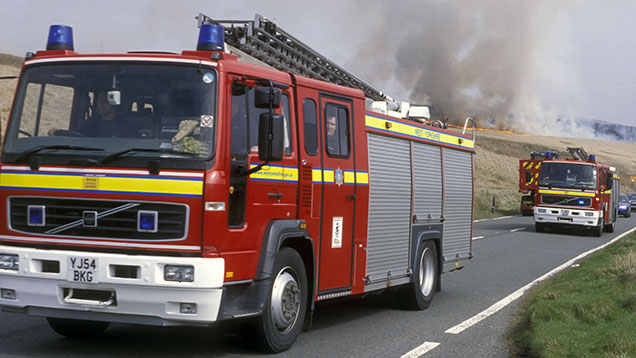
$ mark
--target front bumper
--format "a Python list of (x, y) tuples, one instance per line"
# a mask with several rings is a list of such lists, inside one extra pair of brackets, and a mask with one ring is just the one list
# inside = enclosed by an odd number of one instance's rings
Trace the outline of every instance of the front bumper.
[[(19, 256), (19, 270), (0, 269), (0, 288), (4, 291), (11, 290), (15, 291), (15, 298), (0, 297), (0, 305), (4, 311), (21, 312), (37, 316), (41, 316), (158, 325), (205, 325), (215, 322), (220, 310), (223, 289), (224, 263), (223, 258), (207, 258), (144, 256), (56, 250), (44, 250), (0, 245), (0, 254), (14, 254)], [(96, 266), (93, 273), (95, 283), (73, 282), (73, 271), (68, 262), (70, 257), (96, 259)], [(164, 281), (164, 265), (185, 265), (194, 267), (194, 282)], [(189, 306), (196, 305), (195, 312), (182, 313), (182, 304)]]
[(555, 208), (557, 207), (534, 207), (534, 217), (535, 223), (557, 224), (564, 225), (572, 225), (594, 227), (599, 225), (600, 215), (599, 211), (590, 210)]

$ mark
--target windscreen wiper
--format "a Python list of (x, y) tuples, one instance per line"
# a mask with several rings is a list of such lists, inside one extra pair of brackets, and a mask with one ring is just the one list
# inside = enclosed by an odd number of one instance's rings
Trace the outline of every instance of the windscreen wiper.
[(169, 149), (159, 148), (130, 148), (125, 150), (111, 154), (101, 159), (98, 163), (101, 164), (105, 164), (114, 160), (130, 152), (156, 152), (161, 153), (183, 155), (194, 156), (199, 157), (198, 154), (188, 152)]
[(94, 148), (81, 146), (61, 145), (40, 145), (42, 146), (37, 146), (23, 152), (19, 153), (15, 160), (16, 162), (30, 157), (34, 154), (43, 150), (52, 149), (78, 150), (87, 151), (103, 151), (103, 148)]

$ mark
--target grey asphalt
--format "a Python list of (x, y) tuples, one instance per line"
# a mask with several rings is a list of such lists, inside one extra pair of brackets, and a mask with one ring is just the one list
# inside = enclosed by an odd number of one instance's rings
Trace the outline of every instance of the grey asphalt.
[[(302, 333), (294, 347), (276, 357), (399, 357), (426, 342), (437, 342), (437, 346), (422, 357), (508, 357), (505, 336), (519, 305), (518, 300), (459, 334), (443, 333), (448, 329), (472, 317), (510, 294), (579, 254), (604, 244), (621, 233), (636, 226), (636, 215), (629, 219), (619, 218), (615, 234), (604, 233), (599, 239), (584, 231), (535, 233), (532, 217), (514, 216), (506, 219), (481, 221), (475, 224), (474, 237), (485, 236), (473, 243), (474, 260), (462, 270), (443, 275), (441, 292), (437, 293), (430, 308), (424, 311), (406, 311), (385, 297), (380, 296), (324, 302), (318, 305), (314, 318), (314, 325), (310, 331)], [(260, 352), (244, 344), (233, 326), (221, 326), (210, 328), (169, 328), (114, 324), (98, 339), (81, 341), (62, 338), (50, 329), (43, 318), (0, 312), (0, 357), (110, 357), (114, 356), (135, 357), (242, 357), (259, 356)]]

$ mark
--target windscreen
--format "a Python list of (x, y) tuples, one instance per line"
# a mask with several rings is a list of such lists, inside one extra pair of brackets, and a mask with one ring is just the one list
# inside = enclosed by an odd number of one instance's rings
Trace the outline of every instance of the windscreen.
[(595, 190), (597, 186), (597, 171), (594, 165), (580, 163), (548, 162), (543, 162), (539, 177), (539, 186), (544, 187), (583, 189)]
[(187, 167), (212, 157), (215, 151), (217, 75), (214, 68), (192, 65), (149, 63), (54, 63), (27, 68), (21, 77), (3, 152), (3, 161), (25, 161), (30, 153), (36, 153), (45, 164), (49, 159), (59, 163), (61, 157), (90, 157), (98, 161), (108, 156), (110, 161), (124, 159), (123, 162), (145, 161), (149, 159), (174, 162), (171, 167)]

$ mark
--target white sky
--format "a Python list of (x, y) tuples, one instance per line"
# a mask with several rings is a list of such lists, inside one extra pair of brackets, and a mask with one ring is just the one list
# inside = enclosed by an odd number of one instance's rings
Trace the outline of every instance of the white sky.
[[(355, 73), (357, 61), (355, 47), (369, 41), (369, 37), (375, 31), (367, 31), (375, 22), (380, 1), (304, 0), (231, 0), (219, 1), (184, 0), (180, 1), (122, 0), (95, 1), (89, 0), (0, 0), (0, 52), (21, 56), (27, 52), (44, 49), (50, 24), (64, 24), (73, 27), (76, 51), (81, 53), (104, 52), (122, 52), (130, 50), (157, 50), (178, 52), (195, 48), (198, 32), (194, 16), (201, 12), (215, 19), (252, 19), (256, 12), (276, 21), (278, 25), (335, 62)], [(554, 28), (558, 33), (538, 34), (550, 37), (550, 45), (546, 48), (555, 50), (542, 63), (547, 67), (538, 72), (542, 75), (569, 73), (556, 87), (544, 89), (543, 106), (565, 108), (570, 115), (636, 126), (636, 1), (611, 0), (607, 1), (575, 0), (564, 16), (555, 16), (553, 20), (559, 22)], [(362, 77), (377, 88), (387, 90), (391, 96), (405, 101), (404, 94), (389, 92), (397, 85), (389, 83), (378, 83), (367, 76)], [(399, 14), (395, 14), (398, 26), (425, 26), (417, 23), (400, 23)], [(540, 21), (551, 21), (550, 13), (546, 13)], [(517, 0), (522, 8), (530, 0)], [(549, 79), (536, 79), (541, 83), (549, 83)], [(410, 3), (397, 0), (405, 8)], [(499, 0), (492, 0), (492, 6), (496, 7)], [(377, 71), (391, 71), (385, 67)]]

